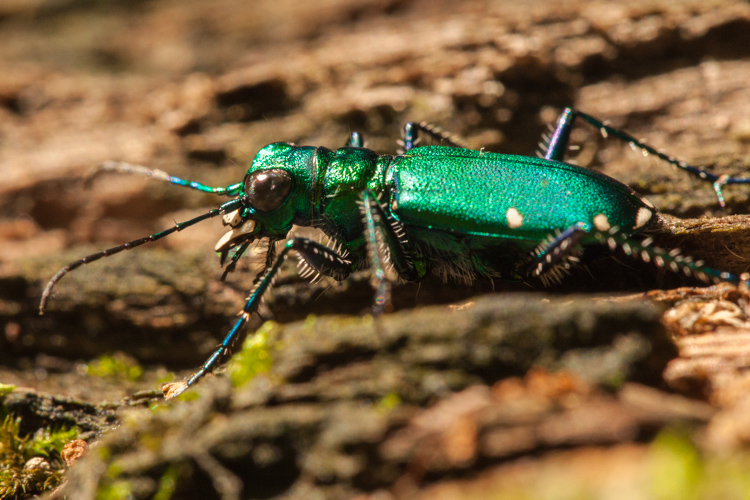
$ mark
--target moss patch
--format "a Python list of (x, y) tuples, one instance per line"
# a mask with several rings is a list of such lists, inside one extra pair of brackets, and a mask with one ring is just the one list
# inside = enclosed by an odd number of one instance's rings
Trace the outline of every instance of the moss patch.
[(259, 374), (268, 372), (272, 365), (272, 351), (276, 348), (276, 344), (281, 328), (278, 324), (272, 321), (267, 321), (257, 331), (246, 339), (240, 352), (234, 355), (228, 366), (228, 371), (234, 387), (241, 387)]
[(104, 355), (93, 361), (86, 366), (85, 371), (88, 375), (97, 377), (112, 378), (121, 380), (136, 381), (142, 377), (144, 371), (142, 366), (139, 365), (135, 359), (123, 353), (120, 352), (109, 355)]
[(0, 498), (25, 498), (55, 487), (60, 483), (64, 467), (60, 454), (65, 444), (77, 436), (76, 428), (54, 430), (40, 429), (32, 435), (22, 436), (20, 433), (21, 419), (10, 416), (5, 416), (0, 432)]

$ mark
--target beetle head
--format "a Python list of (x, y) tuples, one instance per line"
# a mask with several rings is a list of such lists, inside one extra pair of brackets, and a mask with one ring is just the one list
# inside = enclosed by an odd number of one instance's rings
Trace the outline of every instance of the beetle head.
[(312, 183), (315, 173), (316, 156), (318, 148), (297, 146), (287, 143), (273, 143), (261, 149), (256, 156), (243, 181), (243, 186), (239, 197), (242, 207), (223, 216), (223, 224), (231, 228), (216, 244), (215, 250), (225, 255), (232, 248), (244, 242), (267, 237), (278, 239), (285, 237), (294, 223), (309, 223), (311, 216)]

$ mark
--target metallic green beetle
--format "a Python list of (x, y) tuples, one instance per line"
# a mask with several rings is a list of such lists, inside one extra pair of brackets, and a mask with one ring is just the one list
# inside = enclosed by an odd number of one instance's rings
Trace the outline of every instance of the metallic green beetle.
[[(658, 266), (695, 275), (701, 279), (736, 283), (748, 279), (705, 267), (702, 263), (649, 246), (649, 242), (630, 239), (659, 219), (655, 207), (625, 185), (605, 175), (562, 162), (573, 123), (577, 116), (603, 131), (712, 184), (723, 206), (722, 185), (748, 183), (750, 179), (721, 177), (676, 160), (586, 114), (566, 108), (540, 158), (492, 153), (461, 148), (450, 137), (424, 124), (408, 123), (404, 131), (404, 152), (399, 155), (380, 155), (363, 147), (360, 135), (353, 132), (345, 147), (337, 150), (275, 142), (259, 150), (242, 183), (217, 188), (173, 177), (163, 172), (121, 163), (104, 164), (104, 169), (145, 175), (198, 190), (235, 197), (214, 210), (162, 232), (85, 257), (61, 269), (46, 286), (39, 312), (43, 312), (53, 285), (69, 271), (97, 259), (144, 244), (220, 214), (229, 231), (216, 244), (223, 265), (230, 251), (235, 251), (223, 275), (231, 272), (252, 241), (264, 239), (274, 242), (286, 239), (293, 225), (318, 227), (332, 239), (328, 246), (299, 236), (288, 239), (277, 256), (274, 244), (269, 245), (264, 268), (235, 325), (206, 363), (186, 381), (169, 386), (164, 392), (169, 398), (179, 394), (227, 358), (243, 326), (256, 310), (288, 253), (295, 251), (301, 259), (303, 276), (323, 275), (342, 280), (355, 270), (371, 267), (375, 294), (375, 313), (382, 311), (390, 296), (386, 270), (391, 266), (401, 281), (419, 281), (430, 271), (447, 278), (469, 281), (479, 276), (521, 280), (539, 276), (545, 282), (559, 280), (577, 259), (580, 246), (599, 243), (624, 250)], [(442, 141), (444, 146), (416, 147), (420, 131)]]

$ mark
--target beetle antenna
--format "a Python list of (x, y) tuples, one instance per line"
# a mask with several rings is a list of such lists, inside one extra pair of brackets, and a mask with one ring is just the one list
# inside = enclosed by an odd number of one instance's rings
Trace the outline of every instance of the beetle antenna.
[(42, 294), (39, 307), (39, 315), (45, 314), (47, 304), (54, 286), (69, 272), (81, 266), (95, 261), (101, 258), (111, 256), (124, 250), (128, 250), (153, 241), (157, 240), (208, 219), (230, 212), (239, 208), (241, 204), (239, 198), (225, 203), (220, 207), (187, 221), (177, 223), (172, 227), (160, 232), (138, 239), (92, 254), (70, 263), (58, 271), (47, 284)]
[(223, 187), (218, 187), (208, 186), (198, 182), (182, 179), (171, 175), (163, 171), (125, 162), (111, 161), (105, 161), (86, 175), (85, 183), (88, 188), (95, 178), (105, 172), (114, 172), (122, 174), (135, 175), (173, 184), (193, 189), (203, 192), (227, 196), (235, 196), (239, 194), (242, 187), (242, 183), (238, 183)]

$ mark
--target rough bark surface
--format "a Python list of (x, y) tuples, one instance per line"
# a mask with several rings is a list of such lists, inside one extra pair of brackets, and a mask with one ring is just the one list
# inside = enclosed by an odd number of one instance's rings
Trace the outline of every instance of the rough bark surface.
[[(340, 283), (303, 283), (291, 268), (281, 276), (263, 314), (279, 323), (271, 328), (268, 371), (248, 383), (231, 385), (224, 373), (203, 382), (186, 401), (156, 402), (159, 382), (184, 375), (201, 363), (227, 331), (253, 280), (252, 266), (242, 266), (224, 284), (212, 247), (223, 231), (210, 221), (156, 243), (84, 266), (59, 282), (45, 317), (36, 315), (43, 284), (65, 263), (98, 250), (152, 233), (218, 206), (214, 197), (139, 178), (89, 173), (105, 160), (129, 161), (216, 186), (241, 181), (247, 161), (266, 143), (282, 141), (338, 147), (356, 129), (377, 152), (393, 153), (404, 121), (428, 121), (461, 137), (473, 148), (532, 155), (546, 127), (566, 105), (586, 111), (680, 159), (722, 173), (745, 176), (750, 143), (750, 7), (745, 1), (561, 1), (327, 0), (321, 2), (208, 0), (139, 2), (18, 0), (0, 6), (0, 382), (20, 387), (2, 395), (2, 412), (21, 416), (24, 430), (74, 423), (95, 447), (69, 470), (67, 484), (53, 495), (79, 499), (119, 497), (228, 498), (561, 498), (561, 490), (608, 498), (646, 498), (661, 491), (660, 471), (700, 450), (702, 465), (693, 471), (707, 490), (683, 488), (700, 498), (715, 498), (720, 486), (741, 479), (713, 472), (719, 459), (748, 464), (750, 326), (747, 289), (723, 285), (708, 287), (625, 258), (594, 251), (566, 282), (547, 290), (499, 282), (456, 287), (432, 279), (394, 289), (394, 313), (373, 320), (366, 315), (373, 297), (366, 274)], [(582, 125), (575, 130), (570, 161), (602, 171), (634, 187), (665, 215), (652, 236), (662, 248), (679, 248), (717, 268), (741, 274), (750, 265), (750, 188), (725, 187), (727, 206), (720, 209), (712, 188), (654, 159), (646, 158)]]

